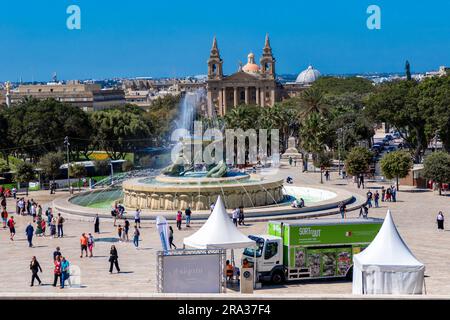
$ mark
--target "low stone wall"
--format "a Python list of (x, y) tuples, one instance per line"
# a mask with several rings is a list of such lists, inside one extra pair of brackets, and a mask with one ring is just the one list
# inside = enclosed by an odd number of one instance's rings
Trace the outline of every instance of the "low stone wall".
[(263, 180), (251, 183), (247, 182), (243, 185), (242, 183), (224, 183), (219, 185), (209, 184), (203, 184), (191, 185), (187, 184), (173, 185), (161, 185), (144, 183), (139, 181), (141, 179), (132, 179), (123, 183), (124, 198), (123, 202), (126, 207), (156, 210), (183, 210), (189, 207), (196, 211), (204, 210), (208, 210), (211, 203), (215, 203), (220, 194), (227, 209), (232, 209), (238, 207), (257, 207), (275, 204), (283, 202), (284, 196), (282, 189), (284, 180), (268, 181)]

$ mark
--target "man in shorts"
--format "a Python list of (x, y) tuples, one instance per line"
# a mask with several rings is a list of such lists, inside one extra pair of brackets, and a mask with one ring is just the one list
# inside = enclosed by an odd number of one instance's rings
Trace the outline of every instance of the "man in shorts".
[(88, 239), (84, 232), (80, 238), (81, 253), (80, 258), (84, 257), (83, 256), (83, 251), (85, 252), (85, 256), (88, 257), (88, 253), (87, 249), (88, 243)]

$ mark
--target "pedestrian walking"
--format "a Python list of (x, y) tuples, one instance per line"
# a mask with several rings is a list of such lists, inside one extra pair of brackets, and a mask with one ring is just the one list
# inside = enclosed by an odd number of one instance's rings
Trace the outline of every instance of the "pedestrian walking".
[(139, 230), (137, 226), (134, 227), (133, 242), (136, 248), (138, 248), (139, 244), (140, 231)]
[(54, 261), (54, 279), (53, 286), (56, 287), (59, 278), (61, 284), (62, 284), (61, 279), (61, 255), (57, 255), (55, 260)]
[(128, 236), (130, 224), (127, 218), (125, 218), (124, 225), (123, 240), (125, 241), (129, 241), (129, 236)]
[(123, 229), (121, 225), (119, 224), (117, 228), (117, 232), (119, 240), (119, 242), (122, 242), (122, 237)]
[(3, 209), (1, 215), (3, 226), (4, 230), (7, 227), (8, 213), (6, 209)]
[(17, 197), (17, 190), (14, 186), (12, 189), (12, 194), (14, 199), (18, 198)]
[(16, 234), (15, 227), (15, 223), (13, 215), (12, 217), (11, 215), (10, 219), (9, 219), (7, 224), (10, 232), (10, 240), (12, 241), (14, 240), (15, 232)]
[(363, 204), (360, 209), (359, 216), (359, 218), (363, 217), (365, 219), (369, 218), (368, 217), (369, 208), (364, 204)]
[(239, 213), (239, 209), (237, 208), (235, 208), (232, 213), (232, 219), (233, 223), (237, 228), (238, 223)]
[(61, 260), (61, 281), (60, 279), (61, 285), (60, 289), (64, 289), (65, 283), (65, 281), (69, 280), (69, 285), (71, 285), (70, 282), (70, 271), (69, 273), (70, 268), (70, 264), (68, 260), (67, 261), (65, 257), (62, 257)]
[(112, 244), (110, 251), (110, 259), (109, 257), (110, 267), (109, 272), (112, 273), (113, 271), (113, 270), (114, 265), (118, 273), (120, 273), (120, 270), (118, 262), (118, 253), (116, 247), (113, 245)]
[(391, 189), (391, 193), (392, 201), (395, 202), (396, 202), (396, 198), (397, 190), (395, 186), (392, 186)]
[(40, 265), (35, 256), (33, 256), (31, 261), (30, 264), (30, 269), (32, 273), (31, 283), (30, 286), (34, 286), (34, 281), (37, 280), (40, 286), (42, 283), (38, 275), (39, 270), (42, 274), (42, 269)]
[(326, 169), (325, 174), (326, 181), (329, 181), (330, 179), (330, 174), (328, 169), (327, 171)]
[(346, 206), (344, 202), (342, 201), (341, 201), (338, 206), (340, 214), (341, 214), (342, 219), (346, 218)]
[(97, 214), (94, 221), (94, 233), (100, 233), (100, 222), (99, 215)]
[(176, 216), (176, 222), (178, 230), (181, 230), (182, 220), (182, 213), (179, 209)]
[(177, 248), (173, 242), (174, 238), (174, 234), (172, 226), (169, 226), (169, 240), (170, 248), (174, 247), (176, 250)]
[(386, 195), (386, 191), (384, 187), (385, 186), (382, 186), (381, 191), (382, 192), (381, 197), (381, 201), (384, 202), (385, 200)]
[(53, 261), (57, 260), (58, 255), (60, 257), (62, 256), (60, 251), (60, 247), (56, 247), (55, 251), (53, 253)]
[(30, 222), (27, 227), (25, 231), (27, 238), (27, 242), (28, 240), (29, 247), (33, 247), (32, 240), (34, 232), (34, 229), (31, 223), (32, 222)]
[(380, 202), (379, 204), (380, 198), (380, 193), (379, 195), (378, 191), (379, 190), (375, 191), (375, 195), (373, 197), (375, 204), (375, 208), (379, 208), (380, 206)]
[(442, 212), (443, 211), (439, 211), (439, 212), (437, 216), (437, 222), (438, 230), (444, 230), (444, 216)]
[(53, 218), (50, 223), (50, 235), (53, 239), (56, 235), (56, 220), (57, 219)]
[(136, 226), (138, 226), (138, 228), (141, 228), (140, 224), (141, 222), (140, 215), (141, 217), (141, 210), (138, 208), (137, 208), (134, 215), (135, 223)]
[(88, 253), (87, 249), (88, 245), (88, 239), (85, 233), (82, 233), (81, 237), (80, 238), (80, 245), (81, 249), (80, 258), (83, 258), (83, 252), (85, 252), (85, 257), (88, 257)]
[(190, 227), (191, 216), (192, 212), (190, 208), (191, 207), (187, 207), (185, 211), (186, 219), (186, 227)]
[(93, 249), (95, 241), (95, 240), (91, 233), (89, 233), (88, 238), (88, 245), (89, 255), (90, 253), (89, 257), (93, 257)]
[(57, 225), (58, 237), (59, 238), (64, 236), (63, 227), (63, 223), (64, 225), (65, 219), (60, 215), (62, 214), (58, 213), (57, 221)]
[(245, 218), (244, 213), (244, 209), (241, 205), (241, 207), (239, 207), (239, 219), (238, 221), (239, 225), (243, 225), (245, 226), (244, 220)]
[(370, 188), (366, 194), (367, 198), (367, 204), (370, 209), (372, 206), (372, 201), (373, 195), (371, 191), (370, 192)]
[(117, 213), (117, 211), (114, 207), (111, 211), (111, 215), (113, 218), (113, 226), (116, 227)]

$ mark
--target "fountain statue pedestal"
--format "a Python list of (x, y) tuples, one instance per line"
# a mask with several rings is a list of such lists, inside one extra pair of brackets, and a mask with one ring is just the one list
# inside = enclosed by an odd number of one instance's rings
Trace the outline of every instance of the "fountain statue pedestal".
[(282, 159), (285, 160), (291, 158), (294, 160), (301, 160), (303, 157), (301, 153), (299, 153), (299, 152), (295, 146), (296, 145), (295, 140), (295, 138), (291, 136), (288, 140), (288, 149), (282, 155)]

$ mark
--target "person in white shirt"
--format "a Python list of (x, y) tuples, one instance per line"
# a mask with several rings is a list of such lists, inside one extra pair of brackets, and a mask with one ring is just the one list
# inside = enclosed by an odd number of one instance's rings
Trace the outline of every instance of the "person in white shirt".
[(135, 225), (139, 228), (141, 228), (140, 225), (140, 221), (141, 223), (140, 218), (141, 211), (140, 209), (136, 209), (134, 217), (135, 221)]
[(239, 215), (239, 209), (237, 208), (235, 208), (232, 213), (232, 216), (233, 222), (237, 228), (237, 226)]

